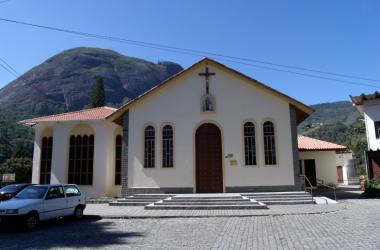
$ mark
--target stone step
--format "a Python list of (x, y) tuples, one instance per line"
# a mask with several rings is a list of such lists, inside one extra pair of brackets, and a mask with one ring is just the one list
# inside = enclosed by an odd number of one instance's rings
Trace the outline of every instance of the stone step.
[(129, 196), (122, 199), (154, 199), (159, 200), (169, 198), (172, 196)]
[(161, 209), (167, 210), (171, 210), (169, 209), (176, 210), (213, 210), (224, 209), (222, 210), (229, 209), (268, 209), (266, 208), (268, 207), (263, 204), (257, 204), (227, 205), (159, 205), (151, 204), (144, 207), (144, 208), (148, 210), (149, 209), (153, 210), (156, 209), (163, 210)]
[(240, 200), (244, 198), (240, 196), (233, 197), (235, 196), (227, 197), (220, 196), (208, 197), (200, 197), (195, 196), (191, 197), (173, 197), (170, 199), (175, 200)]
[(315, 202), (310, 199), (306, 200), (283, 200), (261, 201), (266, 205), (292, 205), (309, 204), (315, 204)]
[(160, 200), (170, 198), (168, 197), (128, 197), (124, 198), (119, 198), (118, 200), (132, 199), (137, 200)]
[(171, 197), (161, 197), (163, 198), (157, 197), (128, 197), (124, 198), (120, 198), (117, 200), (124, 200), (128, 199), (139, 200), (160, 200), (169, 198)]
[(109, 206), (145, 206), (149, 204), (151, 204), (154, 202), (111, 202), (110, 201)]
[(243, 193), (239, 193), (243, 196), (252, 195), (306, 195), (304, 194), (308, 195), (310, 193), (303, 191), (291, 191), (289, 192), (259, 192)]
[(172, 199), (170, 200), (168, 199), (164, 201), (173, 202), (242, 202), (251, 200), (249, 199), (244, 199), (234, 200), (230, 200), (212, 199)]
[(122, 203), (134, 202), (138, 202), (153, 203), (161, 200), (157, 199), (120, 199), (118, 200), (117, 201), (117, 202)]
[(310, 199), (311, 201), (311, 196), (302, 196), (292, 197), (276, 196), (270, 196), (272, 197), (267, 196), (263, 197), (249, 196), (248, 198), (256, 200), (287, 200), (303, 200)]
[(251, 202), (250, 198), (245, 200), (231, 201), (212, 200), (195, 200), (197, 201), (189, 200), (163, 200), (163, 202), (173, 204), (185, 202), (192, 203), (196, 204), (204, 202), (215, 203), (215, 204), (228, 203), (237, 204)]
[(247, 197), (247, 196), (254, 197), (252, 196), (259, 197), (269, 197), (278, 196), (291, 197), (308, 196), (311, 194), (309, 193), (304, 193), (300, 194), (247, 194), (241, 195)]
[(166, 202), (168, 201), (160, 202), (156, 202), (153, 204), (158, 205), (236, 205), (255, 204), (259, 204), (256, 202), (252, 202), (248, 200), (247, 201), (241, 202), (220, 202), (204, 201), (194, 202), (190, 201), (176, 202)]
[(279, 198), (283, 197), (286, 198), (290, 198), (307, 197), (311, 197), (311, 195), (247, 195), (243, 197), (259, 198), (269, 198), (274, 197)]
[(176, 195), (173, 194), (135, 194), (131, 196), (135, 197), (172, 197)]

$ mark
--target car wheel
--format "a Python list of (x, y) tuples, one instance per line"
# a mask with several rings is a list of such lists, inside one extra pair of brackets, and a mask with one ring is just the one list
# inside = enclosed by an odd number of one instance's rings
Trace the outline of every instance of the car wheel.
[(27, 230), (31, 230), (35, 229), (38, 225), (39, 221), (38, 215), (34, 213), (31, 213), (26, 216), (24, 225)]
[(83, 216), (83, 208), (80, 206), (76, 207), (76, 208), (73, 215), (75, 219), (81, 219)]

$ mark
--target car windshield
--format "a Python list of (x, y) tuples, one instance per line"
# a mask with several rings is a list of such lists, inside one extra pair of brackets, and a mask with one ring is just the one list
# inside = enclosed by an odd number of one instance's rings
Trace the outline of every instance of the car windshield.
[(47, 187), (45, 186), (30, 186), (24, 189), (15, 196), (16, 198), (23, 199), (42, 199), (44, 196), (47, 190)]
[(9, 185), (2, 188), (0, 190), (1, 193), (12, 193), (16, 192), (25, 185), (13, 184), (15, 185)]

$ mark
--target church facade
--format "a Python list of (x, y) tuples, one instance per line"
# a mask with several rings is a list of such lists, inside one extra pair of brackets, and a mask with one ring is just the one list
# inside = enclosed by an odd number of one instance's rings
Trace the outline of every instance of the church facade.
[(211, 59), (205, 58), (138, 97), (118, 109), (106, 108), (106, 107), (26, 120), (21, 122), (35, 127), (35, 139), (33, 170), (33, 183), (75, 183), (81, 185), (88, 196), (109, 196), (139, 193), (198, 193), (297, 190), (301, 188), (300, 170), (297, 140), (297, 125), (313, 112), (311, 108), (257, 81)]

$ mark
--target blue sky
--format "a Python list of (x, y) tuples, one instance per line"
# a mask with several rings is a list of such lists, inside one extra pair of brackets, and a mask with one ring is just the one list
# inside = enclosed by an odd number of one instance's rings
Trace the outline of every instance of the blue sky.
[[(380, 79), (380, 0), (322, 0), (316, 1), (294, 0), (237, 1), (209, 0), (174, 1), (166, 0), (155, 1), (151, 0), (128, 1), (124, 0), (10, 0), (0, 4), (0, 17), (39, 24), (156, 43), (272, 62), (376, 79)], [(177, 62), (186, 67), (199, 60), (203, 56), (192, 56), (79, 36), (0, 22), (0, 57), (4, 59), (19, 72), (23, 73), (63, 50), (79, 46), (96, 47), (112, 49), (120, 53), (153, 61), (166, 60)], [(220, 60), (222, 62), (307, 104), (311, 104), (341, 100), (349, 100), (348, 95), (373, 92), (380, 89), (380, 82), (341, 78), (340, 79), (379, 86), (378, 88), (358, 86), (273, 71)], [(15, 78), (0, 67), (0, 88)]]

